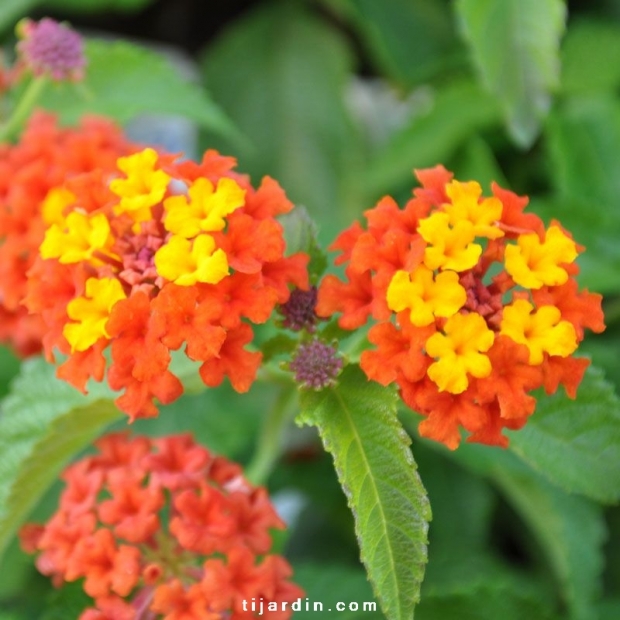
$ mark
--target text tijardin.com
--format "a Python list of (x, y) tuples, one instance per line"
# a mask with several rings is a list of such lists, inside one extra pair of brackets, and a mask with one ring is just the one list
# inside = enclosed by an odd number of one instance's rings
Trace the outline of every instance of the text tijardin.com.
[(262, 598), (252, 598), (251, 600), (242, 600), (242, 607), (243, 611), (250, 611), (256, 613), (260, 616), (267, 612), (284, 611), (311, 611), (316, 612), (349, 611), (358, 612), (356, 611), (372, 612), (377, 611), (377, 606), (376, 602), (365, 602), (359, 603), (354, 601), (346, 603), (344, 602), (337, 602), (332, 607), (325, 609), (323, 603), (318, 601), (310, 601), (307, 597), (303, 600), (300, 598), (292, 602), (282, 601), (283, 602), (271, 601), (266, 601)]

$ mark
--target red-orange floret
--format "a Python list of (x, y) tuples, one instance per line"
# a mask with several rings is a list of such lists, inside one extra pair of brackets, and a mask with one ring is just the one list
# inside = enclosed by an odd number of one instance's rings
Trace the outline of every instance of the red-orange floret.
[(541, 387), (551, 395), (562, 385), (569, 397), (574, 398), (589, 360), (571, 357), (587, 329), (597, 332), (605, 330), (600, 295), (579, 290), (575, 278), (579, 270), (574, 260), (583, 248), (554, 220), (547, 230), (539, 216), (524, 211), (529, 199), (492, 184), (492, 197), (484, 197), (477, 182), (459, 183), (443, 166), (415, 171), (421, 185), (401, 210), (391, 197), (383, 197), (374, 208), (364, 212), (365, 224), (355, 223), (339, 235), (330, 248), (339, 252), (334, 263), (345, 266), (344, 280), (334, 275), (325, 276), (318, 289), (317, 315), (327, 318), (337, 314), (339, 327), (351, 330), (364, 326), (370, 318), (375, 322), (367, 336), (374, 348), (361, 353), (360, 364), (368, 378), (384, 385), (396, 383), (406, 405), (426, 417), (419, 425), (420, 434), (454, 448), (460, 444), (462, 428), (469, 432), (469, 441), (506, 447), (508, 440), (501, 431), (521, 428), (535, 411), (536, 399), (532, 392)]
[(114, 170), (118, 157), (134, 151), (137, 147), (128, 141), (117, 126), (107, 119), (92, 117), (86, 118), (76, 127), (60, 127), (53, 115), (37, 112), (30, 119), (19, 141), (14, 145), (6, 143), (0, 145), (0, 341), (10, 345), (20, 356), (27, 356), (41, 352), (43, 339), (50, 329), (43, 316), (29, 314), (23, 304), (27, 291), (27, 272), (32, 266), (44, 236), (46, 224), (42, 218), (41, 205), (49, 190), (63, 183), (70, 178), (99, 168), (106, 173)]
[[(134, 618), (232, 620), (255, 617), (255, 613), (243, 609), (243, 600), (264, 599), (264, 618), (285, 620), (291, 616), (290, 604), (305, 593), (290, 581), (292, 571), (285, 559), (270, 552), (272, 530), (285, 528), (263, 489), (254, 487), (246, 481), (239, 466), (221, 457), (213, 455), (187, 434), (154, 439), (118, 433), (107, 436), (96, 442), (100, 452), (71, 465), (63, 477), (68, 485), (62, 495), (62, 507), (45, 526), (25, 525), (20, 534), (24, 549), (31, 553), (38, 552), (37, 567), (59, 586), (64, 582), (83, 579), (83, 588), (95, 601), (80, 615), (81, 620), (129, 620)], [(278, 611), (267, 610), (268, 602), (278, 602)], [(287, 610), (282, 611), (282, 602), (288, 602)]]

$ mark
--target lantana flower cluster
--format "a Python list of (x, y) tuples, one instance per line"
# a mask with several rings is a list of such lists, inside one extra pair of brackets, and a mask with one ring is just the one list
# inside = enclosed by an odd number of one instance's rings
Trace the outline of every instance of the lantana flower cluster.
[(283, 228), (274, 218), (293, 207), (276, 181), (266, 176), (255, 190), (246, 177), (232, 171), (236, 160), (208, 150), (199, 164), (148, 148), (117, 160), (115, 171), (98, 170), (70, 179), (47, 193), (42, 212), (47, 227), (38, 258), (29, 273), (28, 293), (25, 301), (29, 311), (42, 317), (47, 330), (43, 343), (48, 358), (52, 358), (56, 349), (68, 357), (58, 369), (59, 376), (84, 391), (89, 378), (102, 381), (107, 366), (104, 350), (109, 347), (111, 360), (106, 379), (113, 390), (125, 390), (115, 403), (133, 418), (157, 415), (153, 397), (167, 405), (184, 391), (180, 379), (170, 371), (171, 353), (183, 347), (188, 358), (199, 363), (199, 374), (206, 386), (217, 386), (227, 377), (238, 392), (248, 391), (261, 361), (261, 353), (245, 348), (253, 339), (252, 323), (266, 322), (277, 304), (285, 303), (290, 296), (289, 285), (308, 288), (307, 255), (301, 253), (286, 258)]
[(535, 409), (536, 399), (530, 392), (542, 387), (550, 395), (562, 384), (570, 397), (574, 397), (589, 360), (572, 357), (587, 328), (599, 333), (604, 327), (600, 296), (578, 288), (576, 258), (582, 249), (556, 220), (547, 227), (537, 215), (523, 212), (528, 200), (493, 184), (491, 197), (484, 197), (478, 182), (459, 182), (442, 166), (416, 172), (421, 185), (402, 210), (390, 196), (382, 199), (375, 208), (365, 212), (366, 228), (356, 222), (336, 239), (332, 248), (341, 252), (335, 263), (346, 265), (344, 281), (328, 274), (319, 288), (317, 314), (326, 317), (340, 312), (339, 325), (347, 330), (362, 327), (371, 316), (376, 321), (367, 337), (377, 347), (361, 354), (361, 365), (368, 378), (385, 385), (395, 382), (406, 405), (425, 416), (419, 427), (420, 434), (456, 448), (460, 441), (459, 426), (469, 431), (468, 441), (504, 446), (509, 442), (501, 430), (521, 428)]
[(117, 433), (105, 436), (96, 443), (98, 452), (69, 466), (62, 477), (67, 485), (61, 493), (59, 509), (45, 525), (27, 524), (20, 533), (22, 544), (28, 552), (38, 553), (36, 564), (40, 572), (51, 577), (55, 586), (81, 579), (85, 593), (94, 599), (94, 606), (80, 614), (80, 620), (178, 620), (185, 618), (200, 620), (241, 620), (255, 617), (250, 601), (261, 601), (265, 618), (284, 620), (291, 616), (283, 602), (291, 602), (304, 595), (303, 591), (289, 580), (293, 570), (283, 557), (271, 553), (271, 529), (284, 529), (284, 524), (275, 511), (264, 488), (251, 486), (245, 479), (239, 466), (222, 457), (213, 455), (186, 434), (153, 439), (148, 437)]
[(27, 273), (33, 264), (45, 235), (46, 224), (41, 215), (41, 208), (50, 189), (62, 184), (66, 179), (97, 169), (107, 172), (114, 170), (119, 157), (135, 151), (138, 147), (125, 138), (122, 132), (112, 121), (98, 117), (86, 117), (75, 127), (59, 127), (55, 117), (47, 113), (37, 112), (30, 119), (17, 144), (0, 144), (0, 341), (11, 346), (20, 357), (39, 353), (42, 349), (42, 340), (48, 329), (40, 315), (30, 315), (23, 304), (27, 288)]

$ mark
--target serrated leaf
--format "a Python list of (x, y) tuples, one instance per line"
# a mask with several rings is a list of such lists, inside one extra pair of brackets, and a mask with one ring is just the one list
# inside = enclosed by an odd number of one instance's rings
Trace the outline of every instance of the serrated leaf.
[(509, 132), (516, 143), (523, 147), (529, 147), (539, 134), (542, 121), (549, 110), (552, 93), (559, 83), (559, 43), (565, 27), (566, 8), (563, 0), (458, 0), (456, 4), (457, 13), (462, 23), (465, 37), (471, 48), (472, 54), (484, 82), (501, 103), (507, 118)]
[(593, 604), (600, 592), (600, 579), (603, 567), (602, 547), (605, 537), (605, 522), (600, 508), (585, 498), (568, 494), (552, 484), (509, 452), (502, 449), (469, 444), (461, 447), (450, 456), (480, 475), (488, 477), (498, 485), (514, 508), (528, 525), (544, 552), (560, 586), (562, 597), (569, 610), (569, 617), (573, 620), (592, 620), (595, 616)]
[(465, 140), (480, 129), (498, 124), (501, 118), (499, 107), (493, 97), (469, 81), (455, 81), (433, 93), (432, 104), (426, 113), (415, 116), (376, 153), (364, 174), (364, 182), (369, 193), (376, 197), (393, 190), (394, 186), (407, 184), (410, 188), (413, 182), (412, 169), (435, 165), (448, 160)]
[(8, 542), (18, 527), (69, 460), (93, 440), (101, 430), (121, 415), (113, 404), (113, 395), (104, 385), (96, 384), (87, 395), (83, 395), (72, 387), (55, 377), (55, 367), (40, 359), (33, 359), (24, 363), (20, 374), (14, 382), (10, 394), (1, 402), (0, 429), (0, 544), (0, 557), (4, 551)]
[(612, 503), (620, 500), (620, 400), (609, 383), (605, 380), (601, 371), (595, 368), (589, 368), (579, 389), (577, 399), (571, 401), (562, 390), (551, 397), (541, 396), (535, 413), (522, 430), (507, 433), (510, 437), (510, 449), (549, 480), (567, 491), (582, 494), (600, 502)]
[(81, 84), (59, 83), (47, 88), (40, 105), (59, 114), (64, 123), (74, 123), (85, 113), (106, 115), (124, 123), (143, 113), (174, 115), (194, 121), (202, 127), (237, 140), (241, 139), (235, 127), (199, 84), (188, 81), (165, 57), (153, 51), (122, 41), (110, 41), (88, 39), (85, 48), (88, 63), (85, 80)]
[(384, 612), (389, 620), (411, 619), (417, 601), (427, 559), (427, 531), (431, 513), (426, 493), (419, 478), (409, 446), (410, 441), (396, 418), (396, 393), (369, 381), (357, 366), (349, 365), (340, 376), (337, 386), (318, 392), (306, 390), (301, 393), (301, 413), (298, 419), (300, 423), (317, 426), (326, 449), (332, 454), (339, 479), (355, 518), (355, 528), (360, 547), (362, 561)]

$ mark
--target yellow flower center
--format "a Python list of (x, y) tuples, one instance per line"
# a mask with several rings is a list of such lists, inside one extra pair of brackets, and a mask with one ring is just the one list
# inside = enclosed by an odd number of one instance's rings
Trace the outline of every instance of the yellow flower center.
[(452, 227), (450, 214), (443, 212), (439, 212), (420, 220), (418, 231), (422, 237), (429, 245), (425, 250), (424, 263), (430, 270), (438, 269), (451, 270), (459, 272), (472, 268), (477, 262), (482, 252), (482, 247), (478, 244), (473, 243), (475, 236), (474, 224), (467, 220), (460, 220)]
[(540, 289), (543, 285), (554, 286), (564, 284), (568, 279), (568, 273), (560, 264), (572, 263), (578, 255), (575, 243), (557, 226), (551, 226), (546, 232), (544, 241), (541, 243), (537, 233), (530, 233), (518, 236), (517, 245), (508, 245), (505, 250), (505, 262), (506, 270), (517, 284), (529, 289)]
[(570, 322), (561, 319), (560, 309), (550, 305), (542, 306), (532, 313), (534, 306), (526, 300), (520, 299), (504, 308), (500, 329), (500, 333), (509, 337), (515, 342), (526, 345), (530, 352), (529, 362), (532, 366), (543, 363), (543, 353), (564, 357), (568, 356), (576, 350), (578, 344), (574, 327)]
[(111, 311), (115, 304), (126, 297), (119, 281), (113, 278), (89, 278), (85, 286), (85, 296), (71, 300), (67, 306), (67, 313), (70, 319), (76, 322), (66, 324), (63, 330), (63, 334), (71, 346), (71, 352), (84, 351), (94, 344), (102, 337), (108, 337), (105, 327)]
[(428, 376), (438, 386), (440, 391), (447, 391), (454, 394), (461, 393), (467, 389), (469, 382), (468, 375), (480, 378), (488, 377), (492, 370), (490, 360), (484, 353), (490, 349), (494, 341), (494, 334), (487, 326), (482, 316), (476, 313), (457, 314), (447, 320), (444, 329), (445, 335), (439, 332), (432, 335), (426, 343), (426, 352), (430, 356), (438, 360), (428, 367)]
[(220, 179), (216, 189), (208, 179), (199, 178), (188, 189), (189, 199), (185, 196), (173, 196), (164, 200), (164, 207), (167, 212), (164, 224), (166, 229), (176, 235), (189, 239), (203, 232), (221, 231), (226, 225), (226, 217), (235, 210), (244, 205), (245, 191), (234, 180), (227, 178)]
[(181, 286), (192, 286), (198, 282), (214, 284), (222, 280), (229, 272), (227, 256), (221, 248), (216, 249), (216, 245), (213, 237), (207, 234), (201, 234), (192, 241), (178, 235), (173, 235), (166, 244), (156, 252), (154, 259), (157, 272), (164, 278)]
[(396, 313), (410, 308), (410, 319), (413, 325), (422, 327), (433, 323), (436, 317), (449, 317), (455, 314), (464, 304), (466, 300), (466, 291), (459, 283), (458, 275), (453, 271), (444, 271), (433, 278), (433, 272), (421, 264), (412, 274), (401, 270), (396, 272), (391, 281), (387, 291), (387, 299), (388, 307)]

